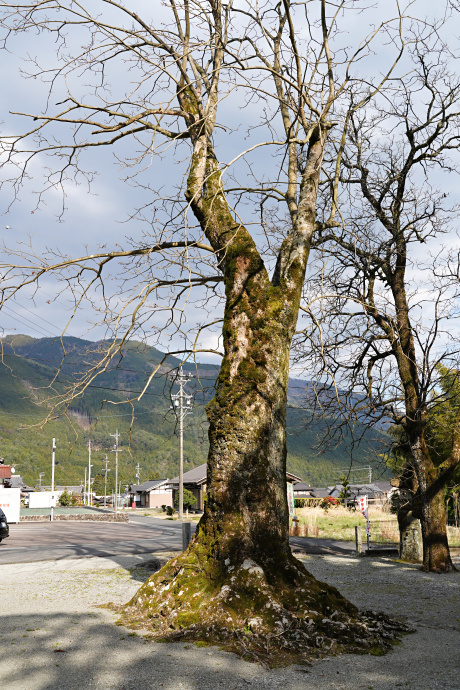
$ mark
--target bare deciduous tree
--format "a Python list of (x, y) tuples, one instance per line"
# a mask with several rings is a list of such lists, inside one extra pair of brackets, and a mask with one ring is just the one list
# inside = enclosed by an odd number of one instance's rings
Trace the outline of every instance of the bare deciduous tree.
[[(322, 321), (324, 338), (316, 343), (337, 383), (353, 393), (352, 406), (356, 420), (366, 414), (389, 418), (400, 427), (407, 442), (416, 479), (414, 509), (422, 524), (424, 569), (434, 572), (453, 570), (448, 547), (443, 489), (460, 462), (460, 409), (452, 428), (451, 454), (437, 463), (430, 452), (426, 431), (430, 413), (445, 398), (440, 386), (440, 362), (455, 368), (460, 352), (458, 347), (459, 283), (449, 266), (450, 246), (459, 241), (453, 224), (459, 210), (448, 191), (449, 181), (456, 171), (449, 154), (457, 153), (460, 141), (460, 78), (448, 70), (449, 54), (435, 33), (427, 41), (418, 36), (411, 51), (413, 62), (409, 77), (381, 93), (372, 111), (350, 112), (343, 141), (340, 177), (344, 226), (340, 231), (320, 231), (315, 242), (327, 264), (322, 276), (325, 295), (322, 314), (317, 310), (317, 319)], [(432, 183), (436, 172), (439, 177), (440, 190)]]
[[(325, 209), (324, 222), (317, 221), (317, 197), (324, 154), (341, 116), (343, 95), (360, 79), (370, 48), (382, 33), (390, 59), (388, 67), (370, 79), (356, 109), (370, 101), (398, 64), (405, 47), (402, 15), (381, 22), (349, 48), (339, 30), (344, 12), (365, 12), (367, 3), (321, 0), (223, 4), (220, 0), (168, 0), (157, 19), (136, 13), (128, 3), (102, 0), (99, 9), (84, 1), (46, 0), (29, 5), (1, 2), (5, 47), (18, 35), (43, 34), (54, 39), (59, 60), (58, 68), (32, 67), (36, 74), (49, 80), (51, 94), (65, 92), (57, 106), (49, 106), (45, 113), (29, 113), (34, 128), (3, 140), (4, 170), (14, 169), (10, 181), (18, 194), (37, 155), (52, 157), (47, 186), (65, 186), (69, 176), (82, 176), (81, 152), (130, 142), (130, 153), (121, 152), (130, 178), (155, 155), (184, 162), (185, 188), (161, 196), (141, 177), (150, 196), (143, 212), (154, 204), (158, 207), (147, 237), (120, 251), (100, 251), (78, 259), (50, 256), (38, 260), (24, 249), (22, 263), (9, 258), (4, 265), (4, 300), (53, 272), (75, 296), (77, 306), (89, 298), (111, 326), (112, 343), (103, 358), (69, 393), (75, 397), (110, 361), (125, 339), (166, 311), (172, 328), (185, 329), (187, 303), (194, 288), (213, 290), (223, 299), (222, 322), (223, 358), (215, 397), (206, 409), (210, 426), (206, 509), (190, 547), (145, 583), (125, 611), (125, 620), (152, 627), (156, 635), (172, 638), (211, 639), (271, 663), (311, 654), (316, 647), (385, 646), (385, 619), (368, 629), (354, 607), (335, 590), (315, 581), (289, 551), (286, 487), (286, 398), (291, 340), (295, 331), (313, 232), (336, 226), (335, 207)], [(228, 140), (241, 143), (237, 126), (248, 129), (249, 143), (224, 164), (220, 153)], [(125, 280), (119, 291), (110, 295), (104, 273), (122, 262)], [(200, 329), (216, 318), (212, 316), (201, 321)], [(248, 624), (254, 634), (243, 635)]]

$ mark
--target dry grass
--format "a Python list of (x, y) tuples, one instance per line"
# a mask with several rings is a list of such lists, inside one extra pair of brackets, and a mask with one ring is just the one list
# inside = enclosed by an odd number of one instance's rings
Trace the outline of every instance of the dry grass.
[[(351, 511), (342, 506), (336, 506), (327, 511), (318, 507), (307, 507), (296, 510), (299, 521), (297, 536), (304, 536), (326, 538), (338, 540), (353, 541), (355, 537), (355, 525), (363, 531), (363, 539), (366, 521), (363, 515), (358, 511)], [(369, 517), (371, 525), (371, 537), (372, 541), (395, 543), (399, 542), (399, 532), (396, 517), (388, 512), (387, 506), (369, 506)], [(291, 528), (291, 533), (294, 537), (294, 528)]]
[(460, 527), (454, 527), (448, 526), (448, 535), (449, 545), (451, 546), (460, 547)]
[[(291, 524), (290, 534), (294, 536), (317, 537), (336, 540), (355, 541), (355, 525), (361, 529), (363, 541), (365, 538), (366, 521), (363, 515), (358, 511), (349, 510), (342, 506), (336, 506), (326, 511), (319, 507), (308, 507), (296, 509), (296, 513), (299, 518), (298, 531), (295, 535)], [(399, 543), (399, 530), (396, 515), (389, 512), (388, 506), (370, 505), (369, 510), (369, 516), (372, 542)], [(454, 527), (448, 526), (448, 532), (449, 546), (454, 547), (460, 547), (460, 527)]]

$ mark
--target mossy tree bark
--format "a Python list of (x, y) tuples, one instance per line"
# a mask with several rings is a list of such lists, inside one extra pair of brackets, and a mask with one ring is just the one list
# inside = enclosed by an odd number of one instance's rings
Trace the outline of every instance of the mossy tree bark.
[(434, 465), (424, 439), (424, 427), (419, 436), (410, 440), (410, 445), (416, 474), (418, 482), (418, 488), (414, 498), (415, 509), (414, 513), (421, 521), (423, 545), (423, 569), (432, 572), (449, 572), (455, 569), (451, 558), (447, 535), (447, 514), (444, 493), (444, 489), (458, 464), (458, 450), (456, 441), (451, 456), (439, 466)]
[(150, 629), (156, 637), (210, 641), (270, 665), (304, 660), (331, 650), (388, 649), (391, 641), (402, 628), (380, 615), (362, 615), (332, 587), (316, 581), (292, 555), (289, 544), (289, 520), (286, 493), (286, 405), (290, 344), (297, 319), (300, 297), (314, 223), (314, 206), (325, 139), (320, 128), (310, 144), (307, 167), (312, 175), (303, 181), (303, 218), (282, 250), (273, 281), (269, 277), (259, 254), (246, 229), (235, 223), (220, 191), (219, 173), (209, 171), (215, 163), (212, 150), (208, 164), (208, 195), (213, 187), (212, 203), (201, 203), (196, 212), (217, 252), (221, 252), (220, 265), (225, 277), (226, 302), (223, 332), (225, 352), (214, 399), (208, 404), (209, 442), (207, 493), (204, 512), (189, 548), (147, 581), (123, 611), (122, 621), (130, 625)]
[[(208, 103), (204, 109), (194, 87), (182, 83), (178, 95), (182, 110), (188, 113), (193, 150), (186, 197), (216, 255), (225, 283), (226, 300), (222, 335), (225, 354), (219, 374), (215, 398), (208, 404), (209, 442), (207, 493), (204, 512), (189, 548), (150, 578), (124, 610), (122, 621), (151, 629), (156, 637), (212, 641), (271, 664), (302, 660), (329, 649), (352, 649), (385, 648), (399, 628), (383, 617), (363, 616), (333, 588), (316, 581), (292, 555), (289, 543), (289, 520), (286, 492), (286, 409), (290, 348), (297, 321), (312, 236), (316, 227), (316, 205), (321, 167), (330, 125), (326, 119), (327, 109), (305, 133), (307, 145), (299, 188), (297, 183), (299, 150), (294, 140), (288, 147), (288, 203), (291, 225), (279, 249), (276, 267), (271, 279), (253, 238), (231, 210), (224, 192), (222, 176), (212, 143), (213, 109)], [(275, 78), (286, 135), (291, 140), (293, 131), (280, 79), (281, 65), (275, 50)], [(219, 73), (219, 61), (216, 57), (214, 75)]]
[[(144, 186), (168, 213), (157, 218), (155, 205), (149, 233), (138, 246), (124, 251), (105, 252), (43, 265), (26, 264), (24, 285), (35, 284), (42, 275), (59, 270), (68, 285), (67, 269), (75, 264), (73, 278), (78, 286), (86, 269), (91, 273), (89, 295), (109, 261), (138, 260), (126, 302), (113, 316), (111, 306), (103, 306), (116, 335), (126, 314), (123, 339), (116, 338), (95, 366), (61, 399), (65, 407), (105, 368), (140, 323), (163, 310), (155, 301), (166, 287), (167, 310), (176, 313), (176, 285), (200, 286), (225, 282), (224, 355), (214, 400), (208, 406), (209, 429), (208, 492), (204, 515), (187, 552), (169, 563), (143, 586), (124, 613), (125, 620), (151, 626), (156, 635), (218, 640), (267, 658), (273, 650), (285, 650), (290, 658), (312, 648), (385, 646), (387, 621), (359, 618), (356, 609), (333, 589), (315, 581), (292, 555), (289, 547), (286, 490), (286, 401), (290, 344), (296, 325), (312, 236), (317, 227), (316, 210), (320, 172), (331, 127), (342, 117), (342, 106), (335, 103), (358, 84), (352, 69), (354, 60), (361, 64), (379, 29), (359, 41), (349, 55), (339, 41), (336, 62), (329, 44), (343, 15), (327, 1), (267, 3), (262, 13), (252, 2), (240, 8), (220, 0), (166, 1), (160, 21), (138, 15), (128, 3), (107, 1), (111, 21), (106, 24), (104, 12), (95, 20), (90, 4), (59, 1), (30, 6), (26, 12), (13, 4), (1, 23), (7, 36), (32, 30), (51, 34), (61, 46), (62, 32), (78, 27), (89, 33), (81, 54), (72, 58), (59, 51), (58, 68), (43, 73), (53, 86), (54, 79), (89, 75), (88, 98), (69, 94), (55, 114), (34, 116), (31, 131), (6, 144), (8, 163), (20, 156), (21, 180), (35, 154), (42, 150), (65, 160), (58, 181), (73, 169), (79, 174), (78, 152), (96, 146), (111, 146), (130, 137), (136, 153), (125, 158), (127, 167), (141, 171), (153, 152), (161, 156), (174, 150), (173, 160), (189, 160), (185, 201)], [(231, 116), (216, 128), (217, 107), (235, 92), (234, 111), (260, 98), (261, 110), (249, 124), (252, 140), (236, 159), (251, 165), (250, 153), (268, 145), (275, 154), (266, 158), (274, 175), (241, 174), (230, 197), (226, 192), (216, 147), (234, 126)], [(253, 206), (273, 199), (285, 209), (275, 222), (261, 221), (267, 237), (261, 250), (229, 202), (242, 196)], [(333, 198), (322, 207), (323, 227), (334, 227), (340, 164), (329, 180)], [(364, 106), (389, 78), (403, 51), (402, 44), (386, 75), (366, 84), (357, 109)], [(105, 80), (108, 73), (136, 75), (113, 95)], [(56, 142), (54, 127), (71, 127), (68, 144)], [(23, 139), (36, 136), (32, 155), (22, 156)], [(263, 259), (278, 252), (273, 276), (269, 275)], [(254, 143), (260, 130), (268, 141)], [(218, 93), (223, 72), (224, 94)], [(188, 225), (188, 212), (198, 221)], [(180, 242), (169, 240), (178, 231)], [(168, 255), (172, 248), (184, 250)]]

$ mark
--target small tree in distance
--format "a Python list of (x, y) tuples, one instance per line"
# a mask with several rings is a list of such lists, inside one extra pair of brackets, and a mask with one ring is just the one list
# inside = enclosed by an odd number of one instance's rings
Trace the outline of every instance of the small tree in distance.
[[(196, 505), (197, 501), (196, 498), (192, 492), (185, 488), (184, 487), (183, 494), (183, 509), (188, 510)], [(177, 491), (174, 500), (174, 507), (178, 512), (179, 504), (179, 495)]]
[(66, 491), (63, 491), (59, 497), (59, 504), (63, 507), (67, 507), (71, 505), (73, 505), (72, 500), (73, 497), (65, 490)]
[(343, 503), (344, 507), (352, 510), (356, 510), (356, 506), (354, 501), (350, 502), (351, 495), (349, 478), (347, 476), (343, 476), (339, 479), (342, 485), (342, 488), (339, 496), (339, 500)]

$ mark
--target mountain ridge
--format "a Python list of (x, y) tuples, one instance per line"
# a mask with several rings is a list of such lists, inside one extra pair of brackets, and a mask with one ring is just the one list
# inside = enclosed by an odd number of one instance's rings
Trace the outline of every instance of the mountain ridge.
[[(59, 338), (34, 338), (16, 334), (2, 339), (2, 365), (0, 369), (0, 455), (17, 466), (17, 470), (28, 484), (35, 485), (39, 472), (45, 472), (44, 483), (50, 483), (51, 438), (58, 438), (56, 484), (77, 484), (83, 481), (88, 456), (85, 444), (91, 438), (94, 450), (92, 475), (100, 473), (106, 455), (110, 458), (112, 440), (110, 435), (118, 428), (122, 435), (124, 456), (119, 465), (122, 484), (135, 482), (135, 465), (141, 464), (141, 480), (177, 475), (178, 443), (175, 435), (175, 420), (170, 409), (168, 373), (180, 364), (180, 359), (134, 341), (127, 343), (121, 356), (94, 380), (85, 392), (72, 401), (65, 415), (60, 419), (54, 419), (41, 429), (41, 420), (51, 409), (45, 399), (58, 395), (94, 364), (103, 343), (69, 337)], [(337, 482), (349, 463), (349, 451), (352, 441), (348, 435), (339, 446), (318, 452), (314, 448), (318, 435), (324, 431), (324, 423), (308, 421), (308, 412), (295, 405), (301, 386), (307, 389), (312, 383), (293, 378), (290, 382), (288, 418), (288, 469), (305, 480), (318, 485), (334, 477)], [(208, 444), (204, 405), (211, 399), (219, 367), (210, 363), (184, 363), (184, 370), (198, 374), (188, 388), (196, 394), (193, 414), (187, 417), (184, 440), (185, 470), (190, 469), (206, 461)], [(376, 431), (377, 443), (371, 435), (367, 438), (368, 449), (362, 447), (355, 452), (355, 466), (371, 464), (377, 472), (381, 463), (378, 457), (380, 443), (385, 443), (385, 436)], [(141, 399), (125, 407), (124, 399), (141, 395), (147, 377), (164, 359), (164, 363)]]

